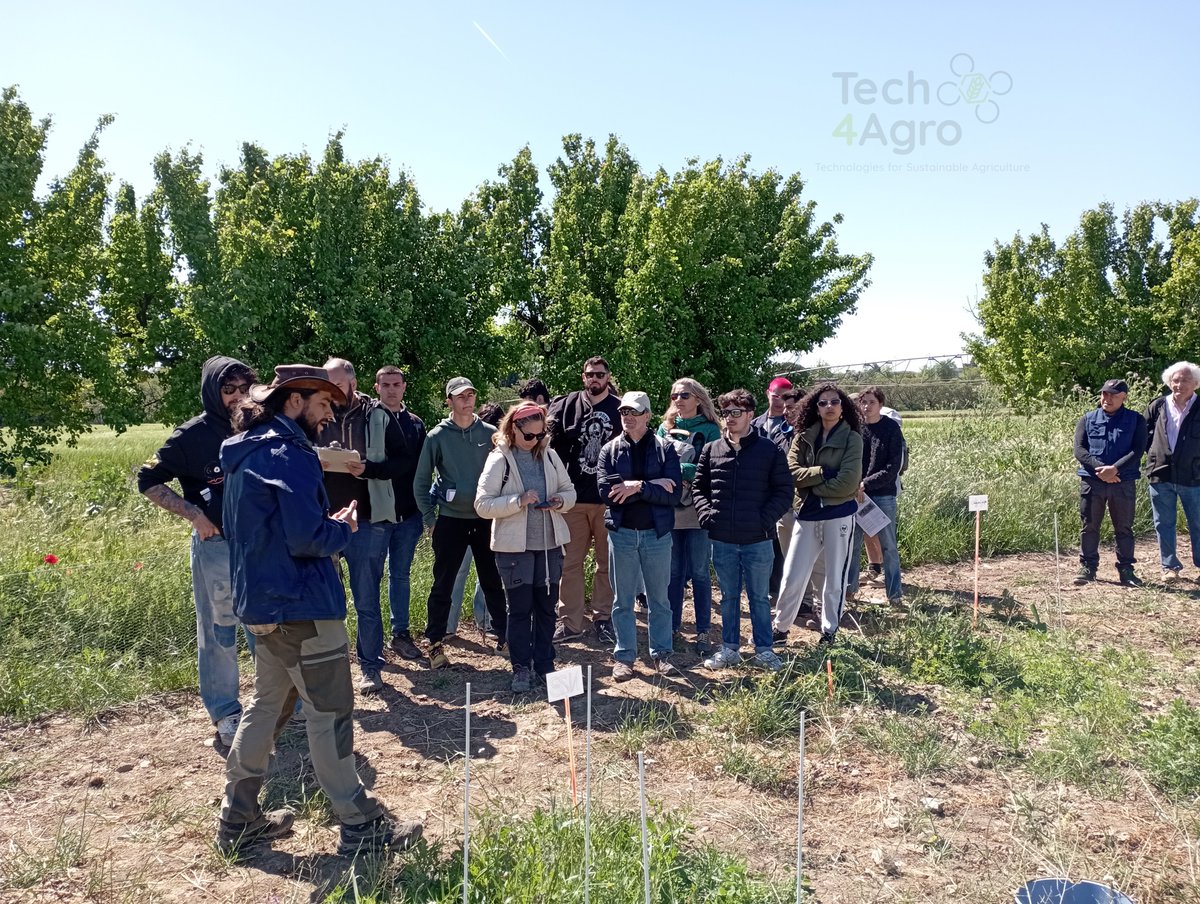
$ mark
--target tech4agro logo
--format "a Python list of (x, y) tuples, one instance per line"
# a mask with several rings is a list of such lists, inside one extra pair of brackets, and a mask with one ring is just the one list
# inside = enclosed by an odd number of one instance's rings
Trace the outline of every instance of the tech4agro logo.
[[(1000, 107), (997, 98), (1007, 95), (1013, 87), (1013, 79), (1006, 71), (999, 70), (986, 74), (976, 71), (974, 59), (968, 53), (958, 53), (951, 58), (949, 68), (953, 79), (941, 82), (931, 96), (930, 83), (909, 70), (904, 78), (890, 78), (881, 83), (869, 78), (860, 78), (858, 72), (836, 72), (831, 75), (840, 82), (841, 103), (846, 106), (853, 104), (869, 107), (881, 102), (893, 106), (932, 106), (933, 98), (942, 106), (953, 107), (960, 104), (972, 108), (975, 120), (982, 125), (993, 124), (1000, 116)], [(832, 134), (849, 145), (877, 142), (880, 147), (891, 146), (894, 154), (907, 155), (917, 147), (935, 143), (947, 146), (957, 145), (963, 136), (963, 125), (956, 119), (893, 119), (886, 123), (877, 113), (871, 111), (860, 133), (855, 129), (854, 112), (848, 112), (838, 123)]]

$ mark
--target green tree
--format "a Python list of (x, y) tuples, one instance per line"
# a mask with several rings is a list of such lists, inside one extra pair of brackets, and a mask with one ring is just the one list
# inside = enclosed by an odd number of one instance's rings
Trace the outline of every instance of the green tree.
[(1196, 200), (1173, 205), (1144, 203), (1126, 211), (1119, 222), (1110, 203), (1083, 213), (1079, 227), (1058, 245), (1045, 225), (1028, 239), (1018, 234), (1007, 245), (997, 241), (985, 257), (984, 294), (976, 313), (983, 333), (963, 337), (987, 379), (1012, 401), (1047, 400), (1078, 387), (1091, 392), (1113, 375), (1154, 375), (1163, 365), (1195, 348), (1196, 272), (1198, 265), (1195, 218)]
[(47, 459), (47, 447), (64, 437), (70, 442), (91, 426), (93, 403), (102, 410), (105, 421), (119, 430), (140, 416), (140, 392), (124, 371), (126, 349), (118, 342), (101, 291), (106, 258), (104, 221), (108, 202), (109, 178), (97, 153), (101, 131), (112, 119), (103, 116), (66, 177), (52, 183), (44, 197), (36, 197), (36, 186), (42, 172), (49, 119), (35, 122), (29, 108), (10, 86), (0, 96), (0, 469), (10, 472), (19, 461)]

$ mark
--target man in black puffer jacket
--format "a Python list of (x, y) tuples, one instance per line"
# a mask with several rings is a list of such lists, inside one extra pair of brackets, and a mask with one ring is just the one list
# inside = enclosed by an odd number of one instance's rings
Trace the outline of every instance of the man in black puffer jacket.
[(722, 668), (740, 663), (740, 605), (743, 582), (748, 596), (755, 653), (753, 663), (776, 671), (783, 665), (772, 650), (772, 628), (768, 588), (774, 553), (776, 522), (791, 508), (793, 485), (786, 458), (775, 442), (750, 427), (755, 400), (746, 389), (737, 389), (720, 396), (718, 404), (724, 428), (721, 438), (705, 445), (697, 465), (693, 494), (701, 528), (708, 531), (713, 544), (713, 561), (721, 594), (722, 648), (704, 663), (707, 668)]

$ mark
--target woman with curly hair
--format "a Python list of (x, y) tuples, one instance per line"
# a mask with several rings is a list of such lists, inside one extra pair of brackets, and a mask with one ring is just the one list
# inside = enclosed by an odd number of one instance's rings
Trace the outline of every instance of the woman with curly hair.
[(791, 537), (773, 628), (782, 640), (793, 622), (816, 561), (820, 559), (825, 565), (821, 618), (821, 644), (833, 644), (842, 614), (849, 569), (858, 491), (862, 477), (863, 444), (858, 408), (834, 382), (819, 383), (801, 402), (799, 431), (787, 457), (796, 492), (794, 502), (796, 525)]
[(563, 559), (563, 546), (570, 540), (569, 530), (561, 513), (573, 507), (577, 495), (563, 462), (550, 446), (545, 408), (531, 401), (522, 401), (508, 409), (492, 439), (494, 448), (486, 460), (478, 482), (474, 506), (479, 517), (492, 519), (491, 542), (508, 605), (508, 643), (513, 671), (512, 688), (515, 694), (530, 691), (535, 673), (541, 677), (553, 670), (555, 652), (552, 644)]
[(684, 591), (687, 580), (691, 580), (695, 613), (696, 651), (702, 656), (712, 652), (709, 631), (711, 626), (712, 594), (710, 567), (712, 547), (707, 532), (700, 527), (691, 492), (698, 459), (705, 445), (721, 437), (716, 409), (706, 388), (696, 380), (686, 377), (675, 381), (671, 388), (671, 402), (657, 431), (659, 436), (674, 442), (680, 456), (684, 487), (680, 504), (676, 506), (668, 600), (671, 607), (674, 632), (679, 633), (682, 623)]

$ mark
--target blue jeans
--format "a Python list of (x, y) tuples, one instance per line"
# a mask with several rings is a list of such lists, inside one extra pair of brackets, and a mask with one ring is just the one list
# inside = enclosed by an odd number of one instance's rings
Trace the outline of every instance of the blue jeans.
[(770, 540), (742, 545), (713, 540), (712, 545), (713, 565), (716, 573), (721, 596), (722, 646), (737, 651), (741, 646), (740, 623), (742, 589), (744, 585), (748, 599), (753, 641), (756, 653), (771, 651), (773, 642), (769, 590), (770, 576), (774, 559), (774, 543)]
[(628, 663), (634, 662), (637, 654), (637, 628), (634, 604), (639, 585), (644, 582), (649, 611), (648, 616), (649, 646), (650, 656), (657, 658), (672, 653), (671, 614), (667, 593), (670, 575), (672, 542), (671, 532), (659, 538), (654, 529), (634, 530), (623, 528), (608, 532), (609, 568), (615, 593), (612, 621), (616, 636), (615, 659)]
[(383, 667), (383, 627), (380, 594), (384, 565), (395, 523), (389, 522), (377, 522), (360, 521), (343, 553), (349, 570), (349, 581), (357, 622), (356, 652), (360, 668), (377, 670)]
[(389, 590), (389, 609), (392, 635), (408, 631), (410, 627), (411, 569), (417, 547), (423, 531), (422, 519), (418, 511), (401, 522), (394, 524), (388, 546)]
[[(893, 495), (871, 497), (877, 506), (889, 519), (889, 524), (876, 535), (880, 543), (883, 559), (883, 570), (887, 600), (897, 600), (902, 597), (901, 572), (897, 543), (896, 524), (897, 498)], [(851, 550), (850, 576), (847, 582), (847, 593), (853, 594), (859, 590), (860, 564), (865, 534), (856, 520)]]
[[(234, 611), (228, 542), (220, 534), (203, 541), (193, 531), (191, 546), (191, 569), (197, 625), (198, 671), (200, 693), (203, 705), (214, 724), (221, 719), (240, 712), (237, 637), (239, 621)], [(249, 651), (254, 652), (254, 637), (245, 631)]]
[[(451, 593), (451, 603), (447, 631), (454, 634), (458, 629), (466, 602), (465, 589), (473, 560), (472, 551), (468, 548), (457, 574)], [(491, 630), (491, 622), (481, 584), (477, 580), (472, 601), (472, 610), (476, 626), (483, 631)]]
[(672, 532), (673, 543), (670, 580), (668, 591), (672, 614), (672, 626), (674, 631), (679, 631), (682, 621), (684, 590), (689, 577), (692, 583), (695, 614), (695, 625), (697, 633), (707, 633), (711, 624), (712, 594), (710, 570), (711, 546), (707, 531), (700, 529), (677, 529)]
[(1181, 570), (1182, 565), (1176, 554), (1177, 508), (1182, 505), (1192, 545), (1192, 560), (1195, 567), (1200, 567), (1200, 486), (1185, 486), (1172, 483), (1148, 483), (1155, 531), (1158, 538), (1162, 569)]

